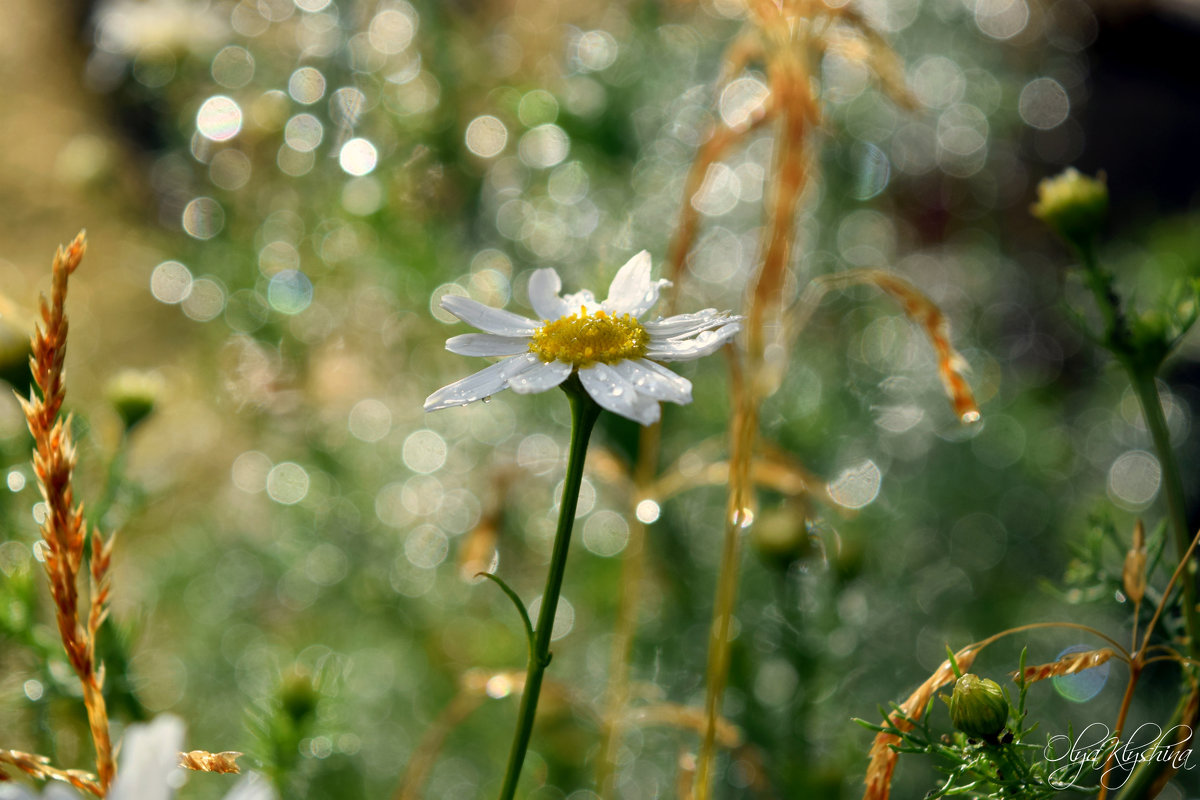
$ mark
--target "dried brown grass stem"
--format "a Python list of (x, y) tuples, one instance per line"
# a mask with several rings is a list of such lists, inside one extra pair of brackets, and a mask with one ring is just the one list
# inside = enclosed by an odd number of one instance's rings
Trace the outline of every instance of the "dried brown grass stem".
[[(53, 767), (47, 757), (14, 750), (0, 749), (0, 764), (7, 764), (38, 780), (55, 780), (70, 784), (74, 787), (97, 797), (103, 797), (105, 793), (94, 774), (80, 770), (63, 770)], [(4, 772), (0, 771), (0, 777)]]
[(33, 465), (45, 505), (45, 517), (41, 525), (43, 562), (55, 607), (57, 625), (66, 654), (81, 683), (95, 752), (100, 790), (106, 791), (116, 772), (106, 707), (102, 691), (104, 674), (95, 657), (95, 639), (108, 611), (112, 540), (105, 541), (98, 530), (91, 530), (90, 601), (82, 619), (77, 582), (89, 533), (83, 514), (83, 507), (74, 500), (72, 482), (76, 454), (70, 431), (70, 419), (59, 416), (65, 396), (64, 378), (68, 323), (65, 307), (69, 278), (79, 265), (86, 249), (85, 236), (82, 231), (67, 248), (59, 247), (53, 260), (51, 297), (41, 299), (41, 321), (32, 338), (31, 372), (40, 394), (32, 391), (28, 400), (19, 398), (35, 443)]

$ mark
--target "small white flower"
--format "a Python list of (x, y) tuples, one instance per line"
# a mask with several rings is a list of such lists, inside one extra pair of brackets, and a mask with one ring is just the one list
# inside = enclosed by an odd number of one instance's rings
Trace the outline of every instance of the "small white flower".
[(540, 323), (504, 310), (492, 308), (460, 295), (447, 295), (441, 299), (442, 308), (486, 333), (455, 336), (447, 341), (447, 350), (463, 355), (507, 358), (429, 395), (423, 407), (428, 411), (463, 405), (486, 398), (506, 388), (522, 394), (541, 392), (559, 385), (576, 372), (584, 389), (601, 407), (647, 426), (660, 418), (659, 400), (683, 404), (691, 402), (691, 382), (657, 363), (693, 360), (714, 353), (740, 330), (740, 317), (711, 309), (643, 322), (639, 321), (657, 301), (666, 280), (651, 280), (651, 258), (644, 250), (629, 260), (615, 275), (605, 301), (599, 303), (589, 290), (561, 296), (561, 281), (555, 269), (538, 269), (530, 278), (528, 292), (532, 308), (544, 320)]

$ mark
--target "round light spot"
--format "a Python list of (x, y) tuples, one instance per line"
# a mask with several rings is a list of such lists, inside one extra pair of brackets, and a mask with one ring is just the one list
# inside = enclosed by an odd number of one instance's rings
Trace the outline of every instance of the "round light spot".
[(265, 490), (267, 482), (267, 476), (273, 466), (271, 459), (263, 453), (258, 451), (246, 451), (238, 456), (233, 462), (231, 470), (231, 479), (235, 486), (242, 491), (253, 494)]
[[(575, 614), (573, 606), (564, 596), (560, 596), (551, 630), (551, 640), (556, 641), (565, 637), (573, 627), (575, 619)], [(539, 615), (542, 598), (538, 596), (527, 608), (531, 619), (536, 621)]]
[(349, 415), (348, 428), (352, 435), (364, 442), (376, 442), (385, 437), (391, 429), (392, 421), (391, 412), (385, 404), (377, 399), (368, 398), (358, 402), (351, 410)]
[(977, 0), (975, 7), (975, 21), (980, 30), (989, 37), (999, 40), (1006, 40), (1014, 37), (1026, 29), (1030, 16), (1030, 10), (1025, 0)]
[(583, 528), (582, 541), (588, 550), (602, 557), (610, 557), (618, 554), (625, 548), (630, 536), (629, 526), (624, 517), (611, 510), (600, 510), (589, 516)]
[(298, 314), (308, 308), (312, 301), (313, 295), (313, 286), (310, 280), (304, 273), (297, 270), (283, 270), (272, 277), (268, 286), (267, 296), (270, 306), (281, 313), (292, 315)]
[(1157, 495), (1161, 482), (1161, 469), (1158, 461), (1153, 454), (1140, 450), (1135, 450), (1124, 453), (1116, 459), (1109, 470), (1108, 487), (1110, 496), (1117, 504), (1130, 510), (1139, 510), (1149, 504)]
[(303, 11), (315, 13), (323, 10), (330, 5), (331, 0), (294, 0), (296, 7)]
[(542, 124), (554, 122), (557, 117), (559, 109), (558, 100), (549, 92), (538, 88), (525, 94), (521, 99), (518, 105), (518, 117), (522, 124), (531, 128)]
[(216, 236), (224, 226), (224, 212), (221, 206), (215, 199), (208, 197), (199, 197), (190, 201), (184, 208), (181, 219), (182, 226), (187, 233), (197, 239), (206, 240)]
[(1070, 110), (1069, 96), (1063, 86), (1056, 80), (1049, 78), (1038, 78), (1027, 83), (1021, 92), (1018, 105), (1019, 114), (1025, 122), (1031, 126), (1043, 130), (1052, 129), (1062, 124), (1068, 118)]
[(518, 150), (521, 160), (530, 167), (539, 168), (550, 168), (560, 163), (568, 156), (570, 145), (569, 137), (563, 129), (553, 124), (546, 124), (531, 129), (522, 136), (518, 144)]
[(326, 79), (320, 71), (312, 67), (301, 67), (293, 72), (288, 81), (288, 94), (297, 102), (304, 105), (310, 105), (317, 102), (324, 96), (326, 89)]
[(255, 70), (255, 61), (253, 55), (243, 47), (231, 45), (220, 50), (213, 59), (211, 70), (214, 80), (223, 87), (230, 89), (237, 89), (246, 85), (252, 80)]
[(558, 466), (560, 462), (560, 450), (556, 441), (550, 437), (543, 434), (532, 434), (522, 439), (517, 449), (517, 465), (533, 474), (543, 474)]
[(287, 145), (296, 151), (302, 153), (308, 153), (317, 148), (323, 139), (324, 128), (321, 122), (312, 114), (302, 113), (290, 118), (284, 128), (284, 138)]
[(378, 160), (378, 156), (375, 146), (369, 141), (363, 138), (353, 138), (344, 143), (339, 153), (339, 164), (344, 171), (353, 176), (363, 176), (374, 170)]
[(426, 429), (422, 429), (410, 434), (405, 440), (402, 450), (402, 459), (406, 465), (415, 472), (427, 474), (437, 471), (444, 465), (447, 455), (447, 445), (441, 435), (434, 431)]
[(193, 279), (190, 270), (182, 264), (176, 261), (165, 261), (156, 266), (151, 275), (150, 288), (152, 295), (159, 301), (166, 304), (177, 304), (184, 300), (192, 289)]
[(829, 494), (836, 503), (846, 508), (853, 509), (862, 508), (869, 504), (877, 497), (881, 485), (882, 475), (877, 465), (872, 460), (868, 459), (858, 465), (847, 469), (828, 485)]
[(718, 105), (718, 110), (723, 122), (731, 128), (742, 129), (749, 125), (762, 110), (769, 95), (769, 89), (763, 81), (753, 77), (744, 77), (733, 81), (725, 87), (721, 94)]
[(614, 37), (605, 30), (593, 30), (584, 33), (579, 37), (576, 47), (576, 56), (579, 66), (585, 71), (599, 71), (607, 68), (615, 62), (618, 52), (618, 45)]
[(367, 109), (368, 102), (365, 93), (355, 87), (343, 87), (334, 91), (330, 99), (330, 113), (332, 121), (336, 124), (350, 127), (356, 124), (363, 111)]
[(298, 177), (305, 175), (311, 170), (315, 162), (315, 155), (311, 150), (304, 152), (297, 150), (285, 143), (281, 146), (277, 156), (276, 163), (280, 170), (289, 176)]
[(233, 99), (223, 95), (218, 95), (205, 100), (197, 113), (196, 122), (198, 131), (205, 137), (214, 141), (226, 141), (239, 134), (244, 116), (239, 106)]
[(364, 176), (350, 179), (343, 188), (341, 198), (343, 208), (350, 213), (359, 216), (368, 216), (378, 211), (383, 206), (384, 198), (384, 190), (379, 181), (372, 177)]
[(467, 127), (465, 137), (466, 146), (473, 153), (483, 158), (491, 158), (502, 152), (506, 145), (508, 136), (507, 130), (503, 122), (495, 116), (483, 115), (472, 120)]
[(727, 213), (735, 207), (739, 201), (740, 183), (734, 171), (722, 162), (709, 165), (702, 184), (691, 199), (691, 206), (706, 216), (719, 216)]
[(661, 514), (661, 510), (659, 505), (655, 500), (646, 499), (639, 502), (636, 507), (635, 514), (638, 520), (645, 524), (650, 524), (658, 520)]
[(245, 186), (249, 181), (251, 174), (252, 166), (249, 158), (239, 150), (233, 149), (225, 149), (215, 154), (209, 164), (209, 178), (216, 186), (229, 191), (235, 191)]
[(209, 321), (220, 315), (224, 309), (226, 297), (224, 288), (214, 280), (206, 278), (201, 278), (194, 281), (188, 294), (181, 302), (181, 308), (188, 317), (196, 321), (204, 322)]
[(448, 553), (449, 545), (448, 538), (441, 530), (430, 524), (424, 524), (411, 531), (405, 540), (404, 545), (405, 556), (413, 565), (423, 569), (431, 569), (443, 562)]
[(7, 487), (11, 492), (16, 493), (22, 491), (26, 484), (26, 476), (18, 469), (11, 469), (6, 477), (6, 483)]
[[(1109, 676), (1111, 665), (1108, 661), (1097, 666), (1082, 670), (1070, 675), (1053, 676), (1051, 680), (1056, 691), (1067, 700), (1078, 703), (1086, 702), (1098, 695), (1105, 685)], [(1080, 644), (1065, 648), (1055, 659), (1059, 660), (1069, 655), (1095, 650), (1093, 646)]]
[(785, 658), (770, 658), (762, 663), (755, 678), (754, 685), (754, 695), (761, 705), (772, 708), (784, 707), (794, 695), (799, 683), (799, 677), (795, 669)]
[(41, 699), (44, 693), (44, 688), (42, 683), (35, 679), (30, 679), (24, 682), (23, 687), (24, 693), (30, 701), (37, 701)]
[(299, 251), (288, 241), (275, 240), (268, 243), (259, 251), (258, 260), (258, 267), (262, 274), (269, 277), (285, 270), (293, 270), (298, 268), (300, 261)]
[(308, 492), (310, 484), (309, 476), (304, 468), (293, 462), (282, 462), (271, 469), (266, 478), (266, 490), (271, 499), (283, 505), (293, 505), (304, 499)]
[(368, 40), (375, 49), (386, 54), (396, 54), (402, 52), (410, 46), (416, 32), (418, 17), (412, 6), (405, 2), (376, 14), (368, 26)]

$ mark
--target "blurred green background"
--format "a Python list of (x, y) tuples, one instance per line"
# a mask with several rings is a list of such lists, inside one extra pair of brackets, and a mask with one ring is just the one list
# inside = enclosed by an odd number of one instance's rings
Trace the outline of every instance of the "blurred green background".
[[(496, 589), (461, 577), (498, 535), (498, 570), (528, 603), (541, 592), (570, 420), (561, 395), (497, 396), (490, 403), (424, 415), (424, 396), (483, 365), (442, 351), (444, 339), (467, 329), (436, 306), (448, 291), (529, 314), (524, 287), (533, 268), (556, 266), (567, 289), (603, 289), (619, 264), (645, 247), (660, 266), (685, 201), (702, 215), (679, 308), (738, 308), (756, 262), (774, 138), (765, 129), (712, 168), (695, 198), (682, 196), (687, 167), (714, 123), (736, 121), (767, 92), (756, 64), (717, 94), (724, 50), (747, 26), (741, 2), (243, 0), (64, 3), (7, 0), (0, 12), (0, 354), (8, 382), (25, 393), (22, 346), (55, 246), (86, 226), (90, 252), (72, 284), (68, 400), (81, 446), (77, 485), (95, 522), (119, 533), (107, 658), (117, 724), (171, 711), (187, 720), (189, 748), (246, 750), (244, 765), (272, 771), (289, 798), (389, 798), (464, 682), (479, 707), (451, 726), (420, 797), (481, 798), (497, 792), (517, 706), (494, 673), (523, 668), (524, 645), (514, 612)], [(813, 276), (855, 267), (885, 267), (906, 276), (939, 304), (969, 365), (984, 423), (961, 427), (941, 393), (929, 344), (890, 302), (860, 288), (830, 296), (798, 341), (781, 388), (763, 408), (763, 439), (827, 483), (832, 502), (762, 493), (745, 560), (726, 712), (746, 744), (721, 760), (717, 797), (858, 797), (870, 735), (849, 721), (905, 696), (955, 647), (1021, 623), (1055, 619), (1092, 623), (1124, 641), (1128, 610), (1117, 596), (1122, 549), (1137, 515), (1158, 523), (1158, 473), (1133, 394), (1062, 312), (1064, 302), (1084, 308), (1082, 288), (1064, 276), (1070, 255), (1027, 214), (1037, 180), (1070, 164), (1108, 171), (1114, 201), (1108, 262), (1139, 302), (1159, 298), (1176, 278), (1200, 274), (1200, 230), (1195, 223), (1197, 89), (1189, 67), (1199, 31), (1194, 4), (1089, 5), (1079, 0), (867, 0), (858, 9), (897, 51), (916, 108), (905, 111), (878, 90), (854, 50), (832, 48), (816, 63), (824, 118), (811, 143), (819, 177), (805, 194), (789, 299)], [(556, 651), (522, 791), (529, 797), (591, 799), (620, 569), (633, 503), (623, 471), (638, 447), (634, 424), (605, 415), (596, 442), (611, 458), (586, 479), (564, 595), (571, 622)], [(57, 647), (33, 550), (37, 496), (21, 412), (6, 389), (0, 401), (0, 746), (43, 752), (61, 766), (87, 766), (91, 753), (74, 679)], [(666, 500), (647, 534), (648, 564), (633, 659), (636, 703), (700, 704), (725, 501), (723, 486), (697, 486)], [(729, 406), (724, 362), (716, 357), (679, 370), (698, 385), (693, 406), (665, 408), (663, 462), (688, 476), (725, 455)], [(674, 797), (679, 761), (698, 746), (694, 731), (645, 725), (627, 732), (618, 761), (618, 797)], [(1191, 337), (1171, 365), (1168, 416), (1195, 511), (1197, 342)], [(1114, 679), (1092, 702), (1074, 705), (1042, 686), (1032, 692), (1048, 731), (1114, 718), (1123, 680)], [(108, 400), (113, 378), (128, 369), (154, 373), (155, 411), (128, 432)], [(988, 652), (976, 669), (1000, 680), (1025, 643), (1035, 664), (1082, 640), (1044, 632)], [(918, 796), (932, 785), (924, 766), (901, 761), (895, 797)], [(1161, 718), (1175, 684), (1165, 669), (1158, 699), (1152, 682), (1136, 718)], [(1070, 559), (1109, 525), (1103, 574)], [(193, 775), (182, 797), (221, 797), (232, 779)], [(1182, 773), (1173, 797), (1200, 792), (1197, 773)]]

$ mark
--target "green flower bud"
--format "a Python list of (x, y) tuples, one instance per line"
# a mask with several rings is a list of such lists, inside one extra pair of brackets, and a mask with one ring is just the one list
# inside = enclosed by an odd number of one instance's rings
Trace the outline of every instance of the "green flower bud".
[(970, 672), (958, 678), (949, 702), (951, 720), (956, 728), (971, 737), (992, 740), (1004, 730), (1008, 719), (1009, 705), (999, 685), (990, 679), (982, 679)]
[(147, 417), (153, 410), (163, 392), (163, 380), (157, 373), (126, 370), (117, 374), (109, 381), (106, 391), (108, 399), (121, 418), (126, 430), (130, 430)]
[(1033, 215), (1047, 224), (1066, 240), (1077, 246), (1084, 246), (1099, 230), (1107, 214), (1108, 202), (1108, 192), (1103, 172), (1094, 178), (1082, 174), (1073, 168), (1069, 168), (1057, 176), (1042, 180), (1038, 186), (1038, 201), (1030, 208)]

